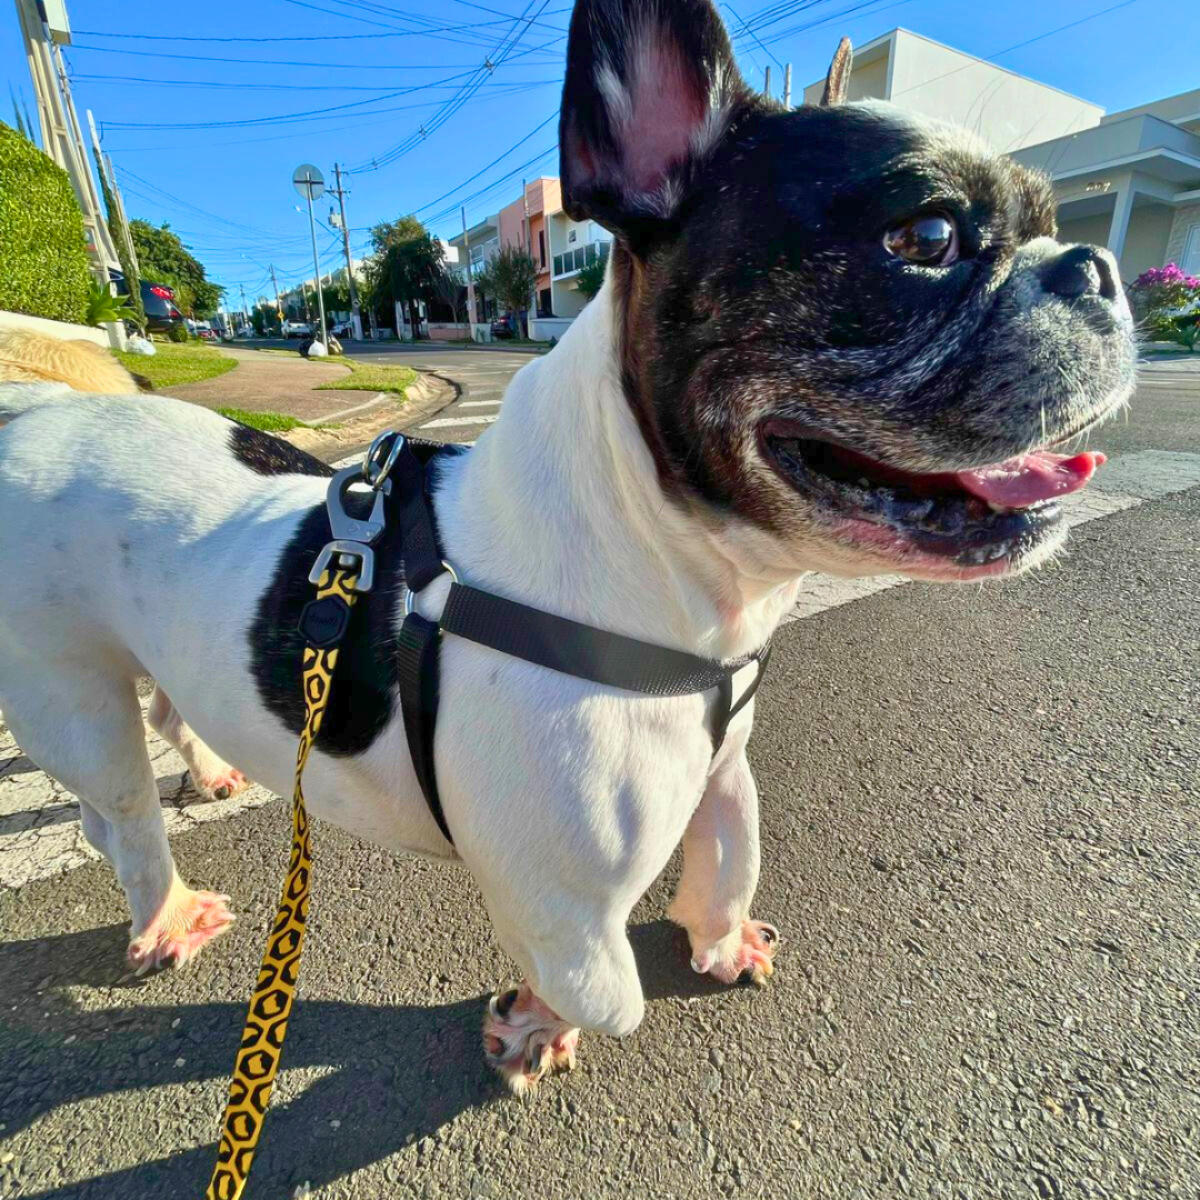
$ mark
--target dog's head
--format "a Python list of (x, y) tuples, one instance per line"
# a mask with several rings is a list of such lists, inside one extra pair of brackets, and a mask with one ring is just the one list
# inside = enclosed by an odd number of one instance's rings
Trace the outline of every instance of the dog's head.
[(1084, 485), (1098, 458), (1050, 451), (1117, 410), (1131, 395), (1136, 359), (1132, 322), (1111, 255), (1102, 249), (1058, 243), (1050, 184), (965, 133), (881, 103), (839, 103), (849, 63), (838, 54), (823, 105), (788, 111), (751, 93), (737, 71), (724, 28), (709, 0), (579, 0), (572, 19), (560, 136), (564, 207), (575, 219), (594, 218), (617, 235), (609, 269), (624, 387), (667, 494), (713, 519), (768, 535), (787, 564), (845, 574), (900, 572), (919, 578), (958, 580), (1006, 574), (1043, 560), (1064, 537), (1057, 498)]

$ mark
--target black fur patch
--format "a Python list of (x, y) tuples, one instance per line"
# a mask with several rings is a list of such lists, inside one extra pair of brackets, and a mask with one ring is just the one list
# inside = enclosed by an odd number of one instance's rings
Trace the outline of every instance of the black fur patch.
[(243, 465), (260, 475), (301, 474), (330, 477), (335, 471), (317, 458), (281, 439), (233, 421), (230, 433), (230, 447), (235, 458)]
[[(353, 606), (337, 664), (334, 685), (316, 746), (331, 756), (352, 756), (366, 751), (391, 719), (397, 702), (396, 634), (405, 596), (401, 532), (390, 504), (385, 532), (375, 547), (376, 573), (373, 590)], [(252, 672), (262, 702), (291, 731), (299, 736), (305, 711), (301, 690), (303, 639), (298, 629), (302, 613), (316, 591), (307, 576), (317, 556), (331, 536), (325, 505), (312, 508), (279, 558), (270, 588), (263, 595), (249, 633)], [(412, 443), (420, 458), (427, 459), (436, 453), (466, 453), (466, 448)], [(370, 498), (349, 493), (346, 506), (352, 516), (367, 517)]]

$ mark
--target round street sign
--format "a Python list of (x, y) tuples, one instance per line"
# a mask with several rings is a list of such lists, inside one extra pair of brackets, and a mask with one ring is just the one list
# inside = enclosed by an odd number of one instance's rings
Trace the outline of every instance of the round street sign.
[(315, 201), (322, 195), (325, 189), (325, 183), (323, 175), (316, 166), (309, 164), (302, 164), (294, 170), (292, 181), (297, 193), (301, 196)]

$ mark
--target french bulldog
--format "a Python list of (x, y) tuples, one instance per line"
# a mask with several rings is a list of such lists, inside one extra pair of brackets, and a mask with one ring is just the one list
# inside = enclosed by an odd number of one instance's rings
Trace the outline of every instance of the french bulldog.
[[(762, 648), (788, 611), (807, 572), (962, 582), (1008, 577), (1050, 560), (1065, 543), (1060, 499), (1085, 484), (1103, 457), (1059, 448), (1127, 404), (1135, 379), (1134, 324), (1107, 251), (1058, 242), (1050, 184), (964, 132), (878, 102), (842, 103), (849, 63), (834, 64), (824, 105), (787, 110), (746, 86), (710, 0), (578, 0), (571, 22), (560, 132), (563, 203), (571, 218), (596, 220), (615, 235), (604, 286), (553, 351), (515, 375), (498, 421), (469, 452), (436, 462), (433, 498), (445, 553), (465, 583), (585, 624), (716, 660), (731, 661)], [(158, 681), (149, 719), (184, 754), (203, 787), (232, 789), (248, 776), (287, 794), (301, 725), (299, 612), (312, 593), (307, 571), (330, 534), (323, 503), (329, 469), (285, 444), (175, 399), (82, 396), (55, 385), (3, 384), (0, 407), (14, 416), (0, 437), (0, 704), (23, 750), (79, 797), (86, 838), (113, 863), (133, 915), (129, 959), (136, 968), (186, 961), (232, 921), (225, 897), (183, 883), (168, 848), (136, 696), (139, 677)], [(388, 848), (461, 861), (476, 879), (498, 938), (524, 979), (487, 1007), (484, 1053), (516, 1091), (573, 1062), (581, 1027), (621, 1038), (639, 1026), (644, 1002), (625, 922), (681, 841), (684, 867), (670, 914), (688, 933), (692, 967), (726, 982), (769, 976), (780, 935), (750, 912), (760, 870), (757, 795), (746, 752), (754, 705), (742, 709), (714, 758), (711, 695), (662, 698), (609, 689), (445, 636), (435, 762), (452, 848), (427, 810), (409, 757), (397, 695), (394, 646), (406, 596), (402, 558), (391, 530), (379, 548), (376, 589), (357, 606), (305, 787), (314, 814)], [(445, 576), (414, 597), (418, 612), (436, 620), (449, 587)]]

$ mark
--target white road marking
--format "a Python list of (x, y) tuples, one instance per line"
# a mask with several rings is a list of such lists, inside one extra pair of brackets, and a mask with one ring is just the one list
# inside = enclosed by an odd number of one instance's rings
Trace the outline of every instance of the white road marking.
[(307, 425), (318, 425), (339, 420), (350, 415), (375, 407), (381, 402), (389, 398), (387, 393), (377, 392), (371, 400), (350, 408), (333, 411), (320, 417), (308, 420)]
[(498, 414), (491, 415), (476, 415), (464, 417), (450, 417), (439, 419), (424, 424), (419, 427), (421, 430), (493, 423), (498, 419)]
[(459, 401), (459, 407), (463, 408), (482, 407), (497, 407), (502, 403), (500, 399), (486, 400)]
[[(84, 841), (73, 796), (24, 758), (11, 735), (0, 720), (0, 889), (16, 889), (36, 880), (58, 875), (100, 858)], [(1113, 458), (1099, 473), (1087, 490), (1066, 500), (1068, 522), (1074, 526), (1096, 520), (1200, 485), (1200, 455), (1163, 451), (1146, 451)], [(161, 793), (168, 833), (184, 832), (205, 821), (226, 818), (275, 798), (259, 786), (227, 801), (176, 808), (172, 802), (180, 790), (184, 763), (156, 734), (148, 730), (148, 746)], [(899, 577), (844, 580), (814, 575), (804, 582), (801, 598), (787, 621), (804, 619), (909, 582)], [(339, 467), (362, 461), (357, 454), (333, 465)], [(466, 424), (450, 417), (444, 425)]]

